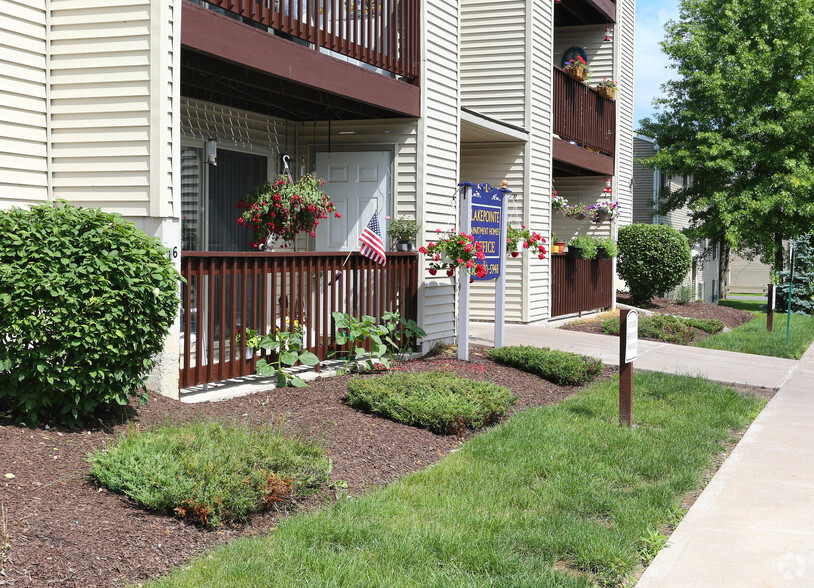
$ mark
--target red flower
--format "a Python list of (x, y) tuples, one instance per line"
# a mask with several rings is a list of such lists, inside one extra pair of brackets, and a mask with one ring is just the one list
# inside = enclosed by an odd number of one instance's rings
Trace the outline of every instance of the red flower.
[(514, 251), (511, 254), (512, 257), (514, 258), (518, 257), (519, 253), (520, 252)]
[(452, 268), (449, 268), (446, 273), (447, 275), (447, 276), (451, 277), (453, 275), (454, 271)]
[(479, 278), (482, 278), (487, 275), (487, 271), (483, 265), (479, 264), (476, 267), (476, 273)]
[(431, 275), (435, 276), (437, 273), (437, 269), (435, 268), (431, 268), (428, 270), (430, 274)]
[(418, 249), (420, 253), (425, 254), (427, 253), (427, 249), (423, 246), (422, 246)]

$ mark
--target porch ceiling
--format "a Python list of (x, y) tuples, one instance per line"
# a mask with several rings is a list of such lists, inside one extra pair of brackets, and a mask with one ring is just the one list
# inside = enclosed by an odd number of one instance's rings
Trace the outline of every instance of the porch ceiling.
[(209, 10), (183, 2), (181, 73), (181, 95), (296, 121), (418, 117), (420, 112), (420, 88), (314, 51)]
[(498, 121), (462, 107), (461, 112), (461, 143), (483, 143), (506, 142), (524, 142), (528, 140), (528, 132), (521, 128)]
[(554, 4), (554, 26), (569, 26), (612, 23), (616, 22), (616, 5), (615, 0), (563, 0)]

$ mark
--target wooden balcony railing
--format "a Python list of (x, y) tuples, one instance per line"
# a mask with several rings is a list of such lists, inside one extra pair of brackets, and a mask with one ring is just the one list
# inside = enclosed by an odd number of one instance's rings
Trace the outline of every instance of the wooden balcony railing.
[(563, 255), (552, 255), (551, 259), (552, 271), (552, 307), (551, 316), (553, 317), (593, 310), (608, 308), (612, 305), (614, 292), (612, 259), (599, 259), (595, 260), (573, 259)]
[(184, 388), (254, 374), (257, 357), (246, 345), (246, 328), (255, 330), (262, 335), (279, 329), (290, 330), (294, 321), (303, 328), (304, 345), (324, 361), (333, 346), (335, 331), (332, 319), (332, 311), (346, 312), (358, 318), (366, 314), (380, 319), (385, 311), (396, 311), (406, 318), (417, 319), (418, 256), (413, 253), (387, 253), (387, 265), (383, 267), (356, 253), (346, 260), (347, 253), (316, 253), (310, 252), (270, 253), (184, 252), (181, 262), (182, 274), (186, 281), (182, 289), (180, 386)]
[(553, 101), (554, 107), (553, 132), (565, 141), (573, 141), (584, 147), (609, 156), (614, 155), (616, 121), (614, 101), (600, 97), (596, 91), (582, 83), (573, 80), (561, 69), (555, 66), (553, 74)]
[(404, 77), (411, 81), (418, 77), (419, 68), (420, 0), (207, 0), (209, 5), (217, 7), (277, 31)]

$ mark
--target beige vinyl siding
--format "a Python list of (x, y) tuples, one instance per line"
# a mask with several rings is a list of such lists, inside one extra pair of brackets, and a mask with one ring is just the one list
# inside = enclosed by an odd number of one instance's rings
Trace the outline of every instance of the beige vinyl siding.
[[(605, 184), (603, 176), (584, 176), (582, 177), (556, 177), (554, 183), (554, 187), (560, 196), (565, 197), (570, 205), (581, 204), (589, 206), (608, 199), (603, 196)], [(607, 222), (596, 224), (586, 219), (580, 221), (565, 217), (561, 212), (554, 212), (553, 227), (559, 241), (567, 242), (575, 236), (587, 234), (596, 237), (606, 237), (612, 235), (612, 222)]]
[(0, 209), (45, 201), (48, 197), (48, 135), (47, 112), (47, 25), (45, 0), (22, 2), (11, 0), (2, 0), (0, 14)]
[(729, 268), (727, 282), (727, 293), (756, 294), (766, 293), (767, 285), (771, 280), (771, 266), (763, 263), (758, 259), (749, 260), (735, 253), (730, 256), (729, 263)]
[[(330, 142), (328, 140), (329, 123), (301, 123), (301, 162), (305, 158), (309, 170), (313, 169), (312, 157), (315, 151), (327, 151), (330, 143), (332, 149), (347, 151), (367, 151), (371, 150), (392, 151), (394, 156), (390, 185), (391, 193), (391, 203), (390, 216), (405, 215), (412, 218), (417, 218), (417, 195), (416, 191), (418, 122), (414, 119), (376, 119), (378, 120), (335, 121), (330, 124), (331, 133)], [(382, 226), (383, 232), (387, 228)]]
[[(633, 167), (634, 180), (633, 195), (633, 215), (632, 222), (637, 223), (652, 223), (654, 212), (655, 177), (657, 172), (643, 164), (634, 162)], [(648, 158), (653, 156), (655, 148), (655, 143), (634, 136), (633, 143), (633, 152), (634, 158)]]
[[(606, 25), (587, 25), (585, 26), (557, 27), (554, 32), (554, 38), (553, 61), (548, 62), (561, 67), (564, 53), (570, 48), (576, 46), (582, 48), (585, 53), (587, 62), (590, 68), (590, 74), (585, 83), (592, 86), (606, 77), (613, 78), (614, 74), (614, 45), (616, 41), (616, 29), (609, 42), (604, 41)], [(620, 17), (622, 5), (622, 0), (617, 4), (617, 17)], [(622, 23), (618, 22), (611, 27), (615, 29)], [(629, 89), (632, 93), (632, 82)]]
[[(459, 63), (460, 51), (459, 39), (460, 17), (458, 0), (440, 0), (426, 5), (422, 13), (422, 117), (419, 122), (418, 167), (418, 188), (421, 195), (419, 217), (423, 219), (423, 237), (420, 241), (425, 242), (433, 238), (435, 227), (445, 230), (457, 227), (457, 208), (459, 201), (454, 199), (458, 180), (460, 119)], [(427, 334), (425, 341), (449, 340), (455, 335), (456, 299), (455, 279), (432, 277), (423, 272), (419, 295), (419, 321)]]
[[(671, 211), (659, 218), (660, 224), (666, 224), (675, 229), (680, 231), (689, 227), (691, 223), (690, 219), (691, 215), (689, 208), (683, 206), (683, 208)], [(671, 193), (683, 189), (683, 178), (671, 178), (669, 184)]]
[(525, 73), (526, 67), (525, 40), (526, 0), (506, 0), (499, 2), (479, 0), (462, 0), (461, 6), (461, 102), (463, 107), (506, 123), (525, 128)]
[[(633, 208), (633, 195), (632, 191), (633, 177), (634, 80), (635, 0), (618, 0), (617, 5), (617, 23), (613, 26), (612, 41), (602, 45), (615, 45), (615, 62), (612, 76), (619, 84), (616, 102), (616, 138), (614, 192), (614, 198), (620, 205), (618, 222), (620, 226), (630, 224), (632, 220)], [(601, 76), (593, 78), (597, 81), (601, 80)], [(604, 30), (598, 34), (604, 34)], [(601, 62), (598, 55), (597, 60)]]
[[(524, 196), (522, 189), (524, 175), (525, 143), (482, 143), (462, 144), (461, 149), (461, 175), (462, 180), (479, 184), (484, 182), (499, 187), (504, 179), (508, 182), (508, 186), (514, 193), (507, 201), (508, 222), (519, 228), (523, 224)], [(511, 322), (522, 322), (522, 303), (524, 292), (524, 282), (523, 265), (525, 256), (507, 259), (506, 306), (506, 321)], [(470, 299), (470, 319), (475, 320), (493, 321), (495, 317), (495, 281), (475, 281), (471, 286)]]
[[(551, 231), (550, 198), (552, 187), (552, 139), (553, 117), (552, 109), (553, 97), (551, 88), (553, 72), (553, 3), (528, 0), (527, 5), (531, 17), (527, 22), (527, 66), (528, 92), (526, 96), (527, 106), (527, 127), (530, 132), (527, 155), (525, 181), (528, 197), (524, 201), (525, 207), (524, 214), (528, 226), (548, 237)], [(524, 291), (528, 293), (524, 301), (523, 322), (538, 322), (550, 318), (550, 263), (548, 257), (544, 262), (524, 256), (523, 269), (525, 280)]]
[(145, 0), (104, 2), (100, 0), (51, 0), (51, 131), (54, 196), (83, 206), (99, 206), (106, 210), (136, 217), (158, 216), (169, 217), (180, 213), (173, 209), (173, 138), (178, 136), (177, 114), (173, 114), (173, 75), (176, 71), (178, 39), (174, 33), (176, 3)]

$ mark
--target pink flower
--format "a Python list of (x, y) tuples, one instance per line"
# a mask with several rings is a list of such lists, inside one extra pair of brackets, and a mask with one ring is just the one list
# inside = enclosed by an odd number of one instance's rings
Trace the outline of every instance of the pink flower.
[(386, 216), (385, 219), (389, 221), (390, 219), (391, 221), (391, 217), (390, 216)]
[(419, 247), (419, 252), (423, 254), (427, 254), (427, 250), (426, 248), (422, 246), (423, 247)]
[(438, 233), (442, 232), (441, 231), (440, 227), (439, 229), (438, 227), (435, 232)]
[(469, 253), (470, 252), (472, 251), (473, 247), (472, 243), (468, 244), (464, 247), (465, 252)]

